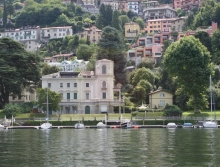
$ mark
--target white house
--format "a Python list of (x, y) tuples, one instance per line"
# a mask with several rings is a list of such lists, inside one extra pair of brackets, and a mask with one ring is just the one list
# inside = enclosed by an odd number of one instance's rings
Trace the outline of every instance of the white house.
[(71, 36), (73, 35), (72, 26), (66, 26), (62, 27), (51, 27), (41, 28), (41, 36), (40, 36), (42, 40), (46, 38), (47, 39), (54, 39), (63, 38), (69, 35)]
[[(59, 105), (61, 106), (61, 113), (82, 114), (88, 114), (103, 113), (107, 112), (110, 113), (114, 112), (113, 110), (113, 106), (119, 106), (119, 112), (121, 112), (121, 106), (124, 106), (124, 102), (121, 97), (121, 88), (119, 85), (117, 86), (114, 85), (114, 65), (113, 61), (105, 59), (96, 61), (95, 67), (95, 71), (83, 71), (79, 72), (69, 71), (62, 71), (53, 74), (42, 76), (42, 88), (49, 87), (51, 90), (61, 94), (62, 95), (62, 99)], [(114, 92), (118, 94), (118, 98), (114, 97)]]

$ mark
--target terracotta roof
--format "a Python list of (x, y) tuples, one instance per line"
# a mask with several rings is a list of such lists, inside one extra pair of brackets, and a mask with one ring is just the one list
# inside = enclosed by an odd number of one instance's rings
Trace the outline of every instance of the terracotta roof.
[(153, 91), (148, 94), (149, 95), (154, 94), (159, 92), (163, 92), (161, 91), (166, 92), (170, 93), (170, 92), (164, 89), (158, 89), (160, 90)]
[(54, 55), (53, 58), (58, 57), (68, 57), (73, 55), (73, 53), (69, 53), (71, 54), (62, 54)]

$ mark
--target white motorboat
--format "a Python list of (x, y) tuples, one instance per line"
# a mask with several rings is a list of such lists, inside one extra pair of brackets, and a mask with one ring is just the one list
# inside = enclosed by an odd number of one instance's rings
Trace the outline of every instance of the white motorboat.
[(176, 128), (177, 128), (177, 125), (174, 123), (168, 123), (166, 126), (166, 128), (173, 128), (171, 129)]
[(218, 128), (217, 122), (211, 121), (204, 121), (203, 123), (203, 127), (206, 128)]
[(0, 124), (0, 129), (4, 129), (5, 127), (4, 126)]
[(74, 127), (76, 128), (74, 129), (83, 129), (84, 128), (84, 124), (79, 122), (80, 123), (76, 123)]
[(136, 123), (128, 119), (125, 119), (121, 121), (121, 127), (124, 128), (132, 128), (134, 124), (135, 126)]
[(43, 129), (52, 129), (52, 124), (48, 122), (41, 124), (40, 128)]
[(97, 128), (106, 128), (106, 126), (103, 122), (99, 122), (97, 125)]

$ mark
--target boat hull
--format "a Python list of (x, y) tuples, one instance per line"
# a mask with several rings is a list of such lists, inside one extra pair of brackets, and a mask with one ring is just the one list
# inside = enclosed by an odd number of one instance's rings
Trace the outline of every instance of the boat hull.
[(100, 121), (97, 125), (97, 128), (106, 128), (106, 125), (101, 122)]
[(75, 125), (75, 129), (83, 129), (84, 128), (84, 124), (80, 123), (76, 123)]
[(166, 127), (166, 128), (170, 129), (174, 129), (178, 127), (177, 126), (175, 123), (168, 123)]
[(203, 122), (203, 127), (206, 128), (218, 128), (218, 126), (216, 122), (208, 121), (207, 122)]
[(39, 127), (42, 129), (52, 129), (52, 124), (47, 122), (48, 123), (44, 123)]

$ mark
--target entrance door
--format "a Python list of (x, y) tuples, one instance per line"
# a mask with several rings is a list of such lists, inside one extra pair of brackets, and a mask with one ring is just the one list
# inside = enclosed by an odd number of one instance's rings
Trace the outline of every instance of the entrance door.
[(85, 114), (90, 114), (90, 107), (89, 106), (85, 106)]

